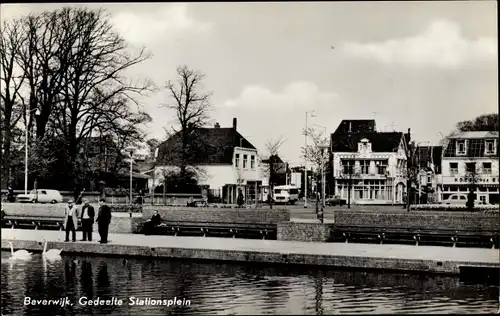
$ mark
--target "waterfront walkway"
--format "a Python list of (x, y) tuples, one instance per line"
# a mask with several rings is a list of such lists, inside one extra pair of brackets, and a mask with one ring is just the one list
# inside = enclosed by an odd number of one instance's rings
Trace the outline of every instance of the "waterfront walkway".
[[(54, 231), (10, 229), (2, 229), (2, 249), (9, 249), (8, 241), (13, 242), (15, 248), (41, 252), (44, 238), (49, 242), (49, 248), (61, 248), (68, 253), (126, 255), (181, 258), (279, 263), (324, 265), (341, 267), (364, 268), (451, 273), (458, 273), (463, 266), (500, 268), (500, 257), (498, 249), (456, 248), (428, 246), (328, 243), (241, 239), (201, 237), (148, 236), (135, 234), (109, 234), (109, 244), (102, 245), (97, 242), (64, 242), (64, 232)], [(93, 235), (98, 238), (96, 231)], [(80, 232), (77, 237), (81, 237)]]

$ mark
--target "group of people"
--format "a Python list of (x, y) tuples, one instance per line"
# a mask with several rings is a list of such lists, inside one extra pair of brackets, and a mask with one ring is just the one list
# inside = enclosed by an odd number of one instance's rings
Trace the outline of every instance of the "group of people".
[[(68, 243), (70, 231), (72, 234), (72, 242), (76, 241), (76, 229), (78, 226), (78, 219), (80, 216), (83, 236), (81, 241), (92, 241), (92, 236), (95, 213), (93, 206), (89, 204), (89, 200), (85, 199), (83, 201), (83, 205), (80, 212), (73, 200), (69, 200), (65, 210), (65, 215), (63, 224), (65, 229), (65, 241)], [(98, 231), (101, 238), (100, 243), (104, 244), (108, 242), (108, 230), (111, 219), (111, 208), (105, 203), (105, 199), (100, 199), (99, 204), (99, 208), (96, 220), (94, 221), (98, 223)]]

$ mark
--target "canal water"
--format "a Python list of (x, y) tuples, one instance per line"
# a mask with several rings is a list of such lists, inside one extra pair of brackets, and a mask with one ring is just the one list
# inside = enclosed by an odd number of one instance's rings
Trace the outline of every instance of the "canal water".
[[(155, 315), (178, 314), (185, 315), (208, 314), (301, 314), (320, 315), (324, 314), (389, 313), (494, 313), (498, 311), (499, 287), (482, 284), (465, 284), (455, 277), (390, 274), (317, 269), (291, 268), (283, 266), (259, 266), (247, 264), (230, 264), (183, 261), (64, 256), (59, 261), (47, 262), (38, 253), (28, 262), (9, 260), (10, 253), (2, 251), (1, 270), (1, 293), (2, 315)], [(26, 300), (53, 300), (67, 297), (71, 304), (63, 307), (54, 305), (25, 305)], [(84, 301), (97, 299), (109, 301), (112, 305), (88, 306)], [(134, 305), (130, 305), (130, 297), (135, 297)], [(152, 303), (166, 303), (161, 305)]]

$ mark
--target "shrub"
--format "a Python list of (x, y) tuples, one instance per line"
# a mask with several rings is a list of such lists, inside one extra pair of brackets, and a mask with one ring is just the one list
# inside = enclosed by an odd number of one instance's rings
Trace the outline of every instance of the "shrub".
[[(417, 205), (411, 205), (410, 208), (412, 210), (434, 210), (455, 211), (466, 211), (468, 210), (467, 206), (463, 205), (455, 205), (435, 204), (421, 204)], [(473, 211), (478, 212), (486, 212), (490, 213), (499, 212), (499, 205), (475, 205)]]

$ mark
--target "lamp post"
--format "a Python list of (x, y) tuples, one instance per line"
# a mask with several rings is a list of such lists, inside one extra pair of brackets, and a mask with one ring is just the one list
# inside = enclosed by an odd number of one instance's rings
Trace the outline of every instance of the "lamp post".
[(133, 198), (133, 190), (132, 192), (133, 186), (133, 178), (132, 174), (133, 170), (133, 155), (136, 149), (134, 149), (136, 148), (131, 146), (126, 148), (126, 152), (129, 153), (130, 161), (130, 182), (129, 184), (130, 204), (132, 204)]
[(39, 116), (40, 115), (40, 111), (37, 107), (37, 109), (26, 110), (26, 119), (25, 140), (25, 194), (27, 194), (28, 188), (28, 170), (29, 142), (29, 127), (31, 120), (31, 114), (34, 110), (35, 112), (35, 117)]
[(307, 208), (307, 192), (308, 194), (307, 188), (307, 184), (308, 180), (307, 175), (307, 148), (308, 128), (308, 116), (315, 117), (315, 113), (314, 110), (310, 112), (306, 110), (305, 129), (305, 145), (304, 149), (305, 151), (304, 160), (305, 158), (304, 165), (304, 181), (305, 179), (304, 188), (304, 208)]

